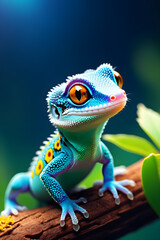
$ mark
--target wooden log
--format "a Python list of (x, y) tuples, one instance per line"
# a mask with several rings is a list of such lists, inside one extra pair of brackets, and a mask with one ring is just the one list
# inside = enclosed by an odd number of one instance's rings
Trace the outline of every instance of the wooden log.
[(71, 221), (67, 216), (65, 228), (61, 228), (59, 224), (60, 220), (61, 210), (59, 206), (55, 204), (51, 206), (44, 207), (25, 211), (19, 214), (15, 219), (15, 224), (4, 232), (0, 233), (0, 240), (11, 240), (45, 239), (49, 240), (52, 239), (91, 239), (116, 239), (145, 225), (151, 222), (157, 218), (157, 216), (150, 207), (143, 193), (140, 175), (142, 162), (140, 161), (127, 168), (127, 173), (122, 176), (118, 176), (117, 180), (127, 179), (126, 178), (134, 180), (136, 183), (136, 187), (128, 187), (134, 194), (134, 200), (132, 201), (128, 200), (126, 196), (120, 193), (121, 204), (119, 206), (115, 205), (112, 195), (108, 191), (101, 199), (98, 195), (98, 187), (91, 188), (72, 195), (71, 198), (76, 199), (81, 196), (86, 197), (88, 201), (87, 204), (81, 204), (89, 212), (90, 216), (87, 220), (79, 213), (77, 213), (81, 229), (77, 232), (73, 231)]

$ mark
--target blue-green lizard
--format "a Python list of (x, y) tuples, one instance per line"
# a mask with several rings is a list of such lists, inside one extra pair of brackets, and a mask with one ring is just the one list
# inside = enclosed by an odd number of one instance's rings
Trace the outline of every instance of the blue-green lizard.
[(66, 82), (59, 85), (54, 88), (48, 93), (47, 98), (49, 117), (50, 121), (57, 127), (57, 133), (52, 135), (44, 144), (37, 153), (37, 155), (33, 160), (27, 173), (19, 173), (12, 178), (7, 188), (5, 196), (5, 208), (1, 215), (18, 214), (18, 211), (22, 211), (26, 208), (19, 205), (16, 199), (20, 193), (29, 192), (38, 199), (43, 202), (47, 202), (53, 199), (61, 206), (62, 210), (60, 225), (64, 227), (66, 215), (69, 214), (73, 224), (73, 229), (77, 231), (79, 230), (78, 220), (74, 211), (80, 211), (87, 219), (89, 216), (88, 212), (77, 204), (81, 201), (86, 201), (82, 198), (75, 200), (71, 200), (67, 194), (81, 182), (90, 172), (97, 161), (103, 164), (103, 184), (99, 191), (99, 196), (103, 196), (103, 193), (107, 190), (112, 192), (116, 204), (120, 203), (119, 197), (117, 191), (118, 190), (127, 195), (130, 200), (133, 200), (133, 195), (128, 189), (123, 186), (128, 185), (135, 185), (132, 180), (115, 181), (114, 178), (113, 167), (114, 169), (112, 156), (107, 148), (100, 139), (104, 128), (109, 118), (113, 116), (123, 109), (126, 104), (127, 99), (125, 91), (121, 89), (123, 82), (121, 75), (113, 69), (111, 65), (107, 64), (103, 64), (95, 70), (88, 70), (82, 74), (78, 74), (68, 78)]

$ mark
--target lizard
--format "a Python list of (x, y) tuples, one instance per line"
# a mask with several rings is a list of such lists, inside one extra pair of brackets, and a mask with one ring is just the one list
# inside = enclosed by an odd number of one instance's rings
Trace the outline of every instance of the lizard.
[(134, 186), (134, 181), (126, 179), (121, 181), (116, 181), (114, 177), (114, 169), (113, 158), (107, 147), (101, 140), (102, 133), (109, 119), (122, 110), (125, 106), (127, 101), (127, 97), (125, 92), (122, 88), (123, 82), (123, 78), (111, 65), (106, 63), (99, 66), (96, 70), (90, 69), (81, 74), (77, 74), (67, 78), (65, 82), (51, 89), (47, 96), (48, 113), (50, 121), (57, 129), (54, 135), (52, 133), (46, 142), (45, 140), (31, 163), (29, 170), (25, 173), (19, 173), (14, 176), (9, 183), (5, 195), (5, 205), (4, 209), (1, 213), (2, 216), (7, 216), (10, 214), (17, 215), (19, 211), (23, 211), (26, 207), (20, 205), (17, 201), (18, 194), (29, 192), (36, 198), (42, 202), (49, 202), (53, 200), (59, 204), (62, 209), (60, 221), (60, 226), (64, 228), (66, 216), (70, 215), (74, 231), (78, 231), (80, 227), (78, 221), (75, 211), (81, 212), (85, 218), (89, 218), (89, 214), (85, 209), (78, 205), (79, 202), (85, 202), (87, 199), (81, 198), (75, 200), (71, 200), (68, 194), (73, 189), (89, 174), (97, 162), (103, 165), (102, 171), (103, 175), (103, 183), (98, 192), (100, 198), (108, 189), (112, 194), (116, 204), (120, 204), (120, 199), (118, 193), (120, 191), (127, 195), (128, 199), (133, 200), (133, 193), (124, 186), (129, 185)]

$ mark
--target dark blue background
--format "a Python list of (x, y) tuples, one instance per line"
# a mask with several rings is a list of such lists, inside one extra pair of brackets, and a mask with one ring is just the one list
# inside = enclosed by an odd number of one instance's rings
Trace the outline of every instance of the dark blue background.
[[(95, 68), (103, 63), (111, 63), (120, 72), (124, 79), (124, 87), (130, 100), (124, 111), (110, 121), (105, 131), (111, 133), (122, 133), (135, 134), (144, 136), (135, 120), (136, 118), (136, 106), (139, 102), (143, 102), (146, 106), (152, 108), (157, 111), (160, 111), (159, 97), (160, 77), (160, 15), (159, 16), (160, 5), (160, 1), (140, 1), (136, 0), (132, 1), (122, 0), (123, 1), (81, 0), (49, 0), (31, 0), (0, 0), (0, 7), (0, 126), (0, 159), (1, 167), (0, 174), (1, 188), (0, 198), (3, 198), (5, 186), (13, 174), (20, 171), (26, 171), (34, 153), (42, 142), (54, 129), (48, 120), (47, 112), (47, 107), (45, 99), (50, 88), (64, 81), (68, 75), (80, 73), (89, 68)], [(140, 158), (133, 155), (121, 151), (109, 144), (111, 150), (115, 158), (116, 165), (124, 163), (128, 165)]]

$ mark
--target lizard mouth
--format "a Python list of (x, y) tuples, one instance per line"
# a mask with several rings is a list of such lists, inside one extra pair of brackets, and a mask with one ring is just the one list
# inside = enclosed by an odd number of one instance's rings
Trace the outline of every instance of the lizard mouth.
[(107, 104), (102, 104), (90, 107), (86, 107), (82, 109), (74, 109), (72, 108), (67, 110), (62, 114), (63, 116), (68, 115), (86, 116), (89, 116), (98, 115), (110, 113), (118, 112), (122, 109), (123, 109), (126, 104), (126, 100), (128, 99), (123, 99), (123, 100), (116, 102), (113, 103), (111, 102)]

